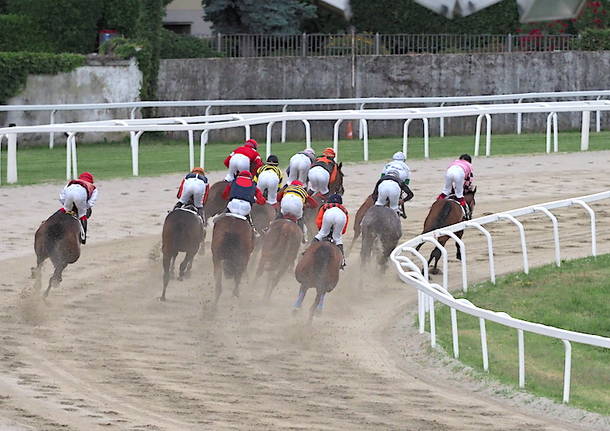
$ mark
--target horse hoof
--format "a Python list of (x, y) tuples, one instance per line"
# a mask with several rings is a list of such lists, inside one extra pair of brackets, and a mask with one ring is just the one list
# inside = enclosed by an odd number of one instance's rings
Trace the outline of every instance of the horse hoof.
[(165, 302), (166, 300), (167, 299), (163, 296), (158, 299), (162, 302)]
[(177, 281), (181, 281), (180, 282), (184, 280), (184, 276), (182, 275), (180, 275), (177, 279)]
[(431, 274), (436, 275), (441, 273), (441, 271), (440, 270), (436, 268), (433, 268), (429, 270), (429, 274)]

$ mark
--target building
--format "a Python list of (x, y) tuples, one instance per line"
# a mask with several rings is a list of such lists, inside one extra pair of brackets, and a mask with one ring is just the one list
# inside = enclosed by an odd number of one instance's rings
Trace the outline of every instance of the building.
[(211, 23), (203, 21), (204, 13), (201, 0), (173, 0), (166, 8), (166, 14), (163, 20), (164, 27), (177, 33), (199, 35), (212, 35)]

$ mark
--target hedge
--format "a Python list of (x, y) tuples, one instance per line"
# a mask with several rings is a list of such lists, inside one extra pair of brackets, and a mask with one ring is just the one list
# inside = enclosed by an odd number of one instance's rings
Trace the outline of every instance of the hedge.
[(85, 57), (77, 54), (60, 54), (38, 53), (10, 52), (0, 52), (0, 103), (5, 103), (10, 98), (18, 94), (25, 88), (27, 78), (29, 74), (56, 74), (62, 72), (69, 72), (80, 66), (85, 65)]
[(591, 51), (600, 50), (610, 50), (610, 29), (594, 29), (590, 28), (585, 30), (580, 34), (580, 38), (578, 42), (578, 48), (585, 50)]
[(101, 5), (100, 0), (8, 0), (7, 5), (8, 11), (13, 14), (25, 15), (31, 18), (51, 45), (53, 52), (66, 52), (87, 54), (95, 51), (97, 40), (97, 24), (101, 16)]
[(102, 7), (102, 15), (98, 26), (102, 29), (109, 29), (116, 30), (125, 37), (130, 38), (135, 36), (135, 31), (140, 9), (140, 0), (103, 0)]
[(30, 17), (18, 15), (0, 15), (0, 51), (17, 51), (40, 52), (48, 52), (52, 49), (52, 45)]
[(192, 36), (178, 34), (162, 28), (160, 35), (160, 58), (164, 59), (175, 58), (193, 58), (218, 57), (222, 55), (210, 47), (209, 42)]

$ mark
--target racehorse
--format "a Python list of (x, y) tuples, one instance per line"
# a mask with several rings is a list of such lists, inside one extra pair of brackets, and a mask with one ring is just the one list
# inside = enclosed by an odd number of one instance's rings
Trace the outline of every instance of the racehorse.
[(194, 257), (200, 247), (201, 242), (204, 240), (204, 224), (193, 206), (189, 206), (175, 209), (168, 214), (165, 219), (162, 232), (163, 276), (163, 288), (160, 300), (165, 302), (165, 296), (170, 277), (173, 273), (175, 260), (179, 252), (186, 252), (185, 256), (179, 267), (179, 275), (178, 280), (182, 280), (191, 270)]
[[(354, 234), (353, 241), (350, 247), (350, 252), (357, 239), (361, 233), (361, 226), (362, 220), (367, 212), (374, 204), (373, 195), (369, 195), (362, 204), (358, 210), (354, 218), (354, 228), (353, 226)], [(404, 207), (404, 200), (401, 198), (399, 201), (399, 207), (404, 215), (405, 212)]]
[[(425, 220), (422, 234), (458, 223), (465, 220), (465, 214), (459, 203), (451, 196), (434, 202)], [(434, 266), (430, 273), (435, 274), (439, 273), (437, 265), (442, 253), (436, 246), (429, 257), (428, 266), (435, 258)], [(465, 192), (464, 197), (472, 215), (476, 202), (475, 201), (476, 187), (474, 190)], [(448, 240), (449, 236), (442, 236), (436, 239), (443, 246)], [(456, 252), (456, 258), (461, 261), (461, 250), (456, 243), (457, 254)], [(456, 236), (461, 239), (464, 230), (455, 232)], [(423, 242), (416, 247), (418, 251), (423, 244)]]
[(234, 296), (238, 297), (241, 279), (247, 268), (250, 256), (254, 248), (254, 234), (248, 222), (245, 217), (233, 214), (228, 214), (215, 218), (211, 245), (214, 270), (214, 275), (216, 287), (215, 305), (216, 307), (222, 291), (222, 283), (223, 271), (226, 278), (234, 278), (235, 286), (233, 292)]
[(380, 269), (385, 269), (385, 265), (392, 251), (396, 246), (402, 234), (400, 220), (398, 214), (390, 208), (385, 206), (373, 206), (366, 211), (361, 224), (362, 234), (362, 245), (360, 255), (361, 267), (364, 268), (370, 259), (375, 240), (378, 239), (381, 244), (382, 251), (377, 260)]
[(35, 238), (34, 247), (37, 259), (37, 267), (32, 269), (32, 274), (35, 279), (35, 287), (40, 290), (41, 284), (41, 271), (44, 261), (49, 257), (54, 266), (54, 272), (49, 281), (48, 287), (44, 293), (44, 297), (48, 297), (51, 287), (58, 287), (62, 280), (62, 273), (66, 266), (77, 261), (80, 256), (80, 242), (81, 228), (80, 223), (74, 215), (60, 211), (57, 211), (41, 224), (35, 234)]
[(309, 288), (315, 288), (317, 292), (315, 300), (310, 309), (309, 321), (313, 321), (313, 316), (316, 309), (322, 311), (325, 294), (333, 290), (337, 284), (339, 279), (339, 275), (342, 259), (342, 253), (336, 245), (326, 240), (313, 242), (307, 249), (299, 261), (295, 269), (295, 275), (297, 280), (300, 284), (300, 291), (296, 302), (294, 305), (295, 310), (300, 309), (306, 293)]
[(281, 278), (289, 269), (293, 268), (297, 257), (302, 237), (302, 231), (294, 221), (284, 218), (276, 220), (271, 223), (268, 231), (264, 236), (260, 260), (257, 273), (260, 274), (267, 273), (267, 278), (268, 282), (265, 292), (265, 298), (269, 299), (273, 291), (278, 284)]

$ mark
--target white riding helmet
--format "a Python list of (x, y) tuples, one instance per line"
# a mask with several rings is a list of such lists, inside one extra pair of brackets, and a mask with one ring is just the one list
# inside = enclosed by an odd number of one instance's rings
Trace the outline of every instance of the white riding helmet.
[(314, 150), (310, 148), (307, 148), (302, 152), (308, 155), (315, 156), (315, 154)]
[(392, 159), (396, 161), (403, 161), (403, 163), (406, 159), (406, 158), (405, 154), (401, 151), (398, 151), (400, 152), (396, 152), (393, 156)]

